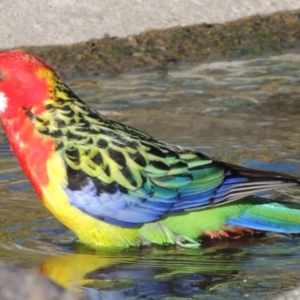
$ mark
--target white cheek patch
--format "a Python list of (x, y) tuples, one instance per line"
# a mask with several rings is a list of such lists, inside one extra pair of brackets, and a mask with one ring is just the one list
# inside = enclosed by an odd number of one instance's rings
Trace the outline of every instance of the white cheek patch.
[(3, 112), (1, 113), (5, 112), (6, 108), (7, 110), (7, 105), (8, 99), (5, 93), (4, 92), (0, 92), (0, 112)]

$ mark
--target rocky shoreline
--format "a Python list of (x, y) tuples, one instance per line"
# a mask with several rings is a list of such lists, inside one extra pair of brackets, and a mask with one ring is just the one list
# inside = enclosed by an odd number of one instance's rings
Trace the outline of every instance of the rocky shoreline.
[(39, 57), (44, 60), (56, 70), (65, 79), (81, 77), (102, 76), (108, 76), (117, 75), (123, 72), (135, 72), (149, 70), (160, 70), (164, 71), (174, 67), (179, 63), (196, 63), (213, 60), (218, 60), (260, 56), (295, 51), (300, 47), (300, 10), (289, 12), (281, 12), (265, 16), (256, 16), (242, 19), (222, 24), (203, 24), (159, 30), (153, 30), (144, 32), (139, 35), (122, 38), (106, 37), (72, 45), (32, 47), (21, 47), (26, 51)]

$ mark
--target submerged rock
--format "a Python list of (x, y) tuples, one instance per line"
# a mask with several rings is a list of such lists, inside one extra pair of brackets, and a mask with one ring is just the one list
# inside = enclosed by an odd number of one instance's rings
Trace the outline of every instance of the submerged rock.
[(8, 265), (0, 261), (0, 300), (31, 300), (35, 299), (42, 300), (88, 300), (85, 296), (67, 290), (61, 287), (49, 279), (37, 273), (31, 272), (27, 272), (16, 267)]

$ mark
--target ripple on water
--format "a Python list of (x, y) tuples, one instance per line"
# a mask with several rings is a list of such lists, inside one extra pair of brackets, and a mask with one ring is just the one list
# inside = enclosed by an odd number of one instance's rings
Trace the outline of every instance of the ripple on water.
[(248, 98), (244, 97), (245, 98), (239, 97), (228, 97), (226, 98), (218, 98), (210, 99), (209, 102), (210, 103), (232, 109), (235, 108), (246, 108), (254, 106), (259, 104), (259, 101), (256, 100), (252, 98)]

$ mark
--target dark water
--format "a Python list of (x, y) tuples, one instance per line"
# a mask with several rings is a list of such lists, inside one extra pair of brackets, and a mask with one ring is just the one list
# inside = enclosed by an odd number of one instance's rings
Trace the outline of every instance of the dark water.
[[(0, 259), (20, 266), (25, 269), (40, 271), (65, 286), (88, 293), (94, 299), (172, 299), (193, 297), (193, 299), (269, 299), (273, 296), (298, 285), (300, 281), (300, 240), (299, 236), (275, 235), (260, 235), (236, 240), (204, 241), (200, 249), (152, 248), (96, 253), (74, 242), (74, 236), (45, 210), (20, 170), (1, 132), (0, 142)], [(78, 80), (69, 83), (76, 93), (83, 99), (111, 118), (138, 128), (166, 141), (197, 149), (235, 163), (300, 175), (300, 54), (287, 54), (280, 56), (244, 61), (219, 62), (188, 67), (182, 66), (167, 74), (150, 73), (137, 75), (131, 74), (109, 79)], [(300, 200), (300, 191), (290, 189), (277, 192), (274, 196), (286, 199)]]

